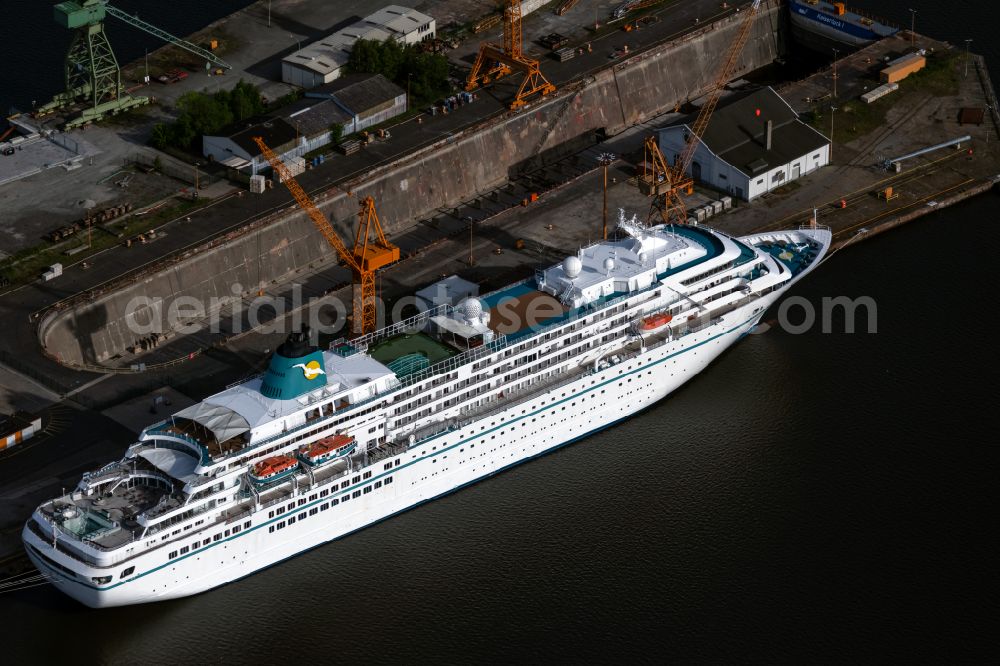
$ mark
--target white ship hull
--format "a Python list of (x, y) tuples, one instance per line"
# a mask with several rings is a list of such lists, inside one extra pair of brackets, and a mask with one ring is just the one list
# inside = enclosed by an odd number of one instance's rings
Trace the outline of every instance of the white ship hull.
[[(219, 587), (586, 436), (625, 419), (663, 399), (702, 370), (750, 330), (786, 289), (813, 269), (829, 247), (830, 233), (823, 231), (795, 237), (819, 242), (810, 262), (794, 274), (772, 262), (777, 280), (761, 292), (732, 286), (732, 277), (720, 277), (703, 289), (704, 303), (672, 296), (676, 287), (638, 292), (578, 321), (556, 337), (542, 335), (473, 357), (460, 366), (468, 379), (450, 367), (435, 374), (452, 388), (434, 392), (434, 384), (419, 389), (428, 402), (365, 416), (364, 403), (352, 402), (356, 437), (368, 437), (367, 449), (383, 452), (371, 459), (359, 452), (359, 468), (308, 470), (259, 492), (251, 486), (243, 495), (232, 495), (243, 465), (274, 450), (295, 450), (303, 436), (282, 429), (248, 458), (226, 465), (224, 457), (215, 476), (197, 476), (176, 461), (196, 462), (170, 451), (184, 440), (178, 435), (155, 427), (147, 436), (162, 439), (171, 446), (150, 448), (141, 441), (136, 446), (188, 487), (184, 504), (161, 504), (177, 518), (138, 535), (111, 531), (111, 542), (93, 525), (73, 520), (79, 512), (68, 499), (40, 506), (22, 533), (31, 560), (61, 591), (91, 607), (121, 606), (188, 596)], [(83, 480), (77, 494), (100, 506), (130, 474), (156, 478), (159, 472), (148, 466), (117, 476), (101, 470)], [(695, 314), (678, 318), (678, 328), (637, 337), (643, 315), (661, 311), (665, 302)], [(379, 420), (397, 419), (393, 441), (409, 438), (407, 445), (371, 448)], [(316, 439), (330, 435), (337, 415), (329, 411), (324, 422), (317, 407), (313, 419), (302, 424)], [(783, 231), (780, 248), (770, 246), (771, 233), (747, 238), (746, 243), (762, 243), (781, 256), (795, 259)], [(696, 312), (705, 312), (705, 303), (722, 303), (720, 310), (700, 324)], [(212, 497), (225, 497), (203, 512), (184, 510)], [(743, 269), (726, 264), (705, 278)], [(401, 386), (400, 403), (414, 397)], [(67, 534), (67, 528), (88, 534), (86, 538)], [(104, 483), (100, 492), (90, 492), (93, 483)], [(155, 521), (159, 515), (155, 507), (146, 514)]]
[[(278, 518), (269, 519), (266, 506), (256, 513), (248, 530), (116, 586), (99, 590), (60, 575), (28, 551), (38, 569), (53, 573), (55, 586), (91, 608), (142, 603), (192, 595), (229, 583), (325, 543), (603, 429), (654, 404), (691, 379), (753, 327), (778, 293), (733, 312), (715, 325), (597, 373), (583, 375), (579, 380), (560, 388), (557, 395), (543, 393), (535, 399), (518, 404), (457, 431), (451, 431), (401, 456), (405, 460), (390, 473), (394, 483), (283, 528), (280, 532), (268, 532)], [(54, 557), (65, 557), (54, 552), (30, 530), (25, 530), (24, 540)], [(324, 503), (318, 499), (296, 508), (300, 515)], [(142, 556), (136, 561), (139, 572), (143, 569)], [(373, 476), (367, 483), (372, 485), (380, 476)]]

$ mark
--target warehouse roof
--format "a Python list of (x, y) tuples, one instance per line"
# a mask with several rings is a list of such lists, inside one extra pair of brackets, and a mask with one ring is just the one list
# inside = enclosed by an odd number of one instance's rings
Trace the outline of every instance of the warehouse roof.
[(402, 36), (410, 33), (422, 26), (431, 22), (434, 18), (413, 9), (396, 5), (389, 5), (366, 17), (365, 22), (382, 27), (398, 36)]
[[(786, 164), (805, 154), (829, 144), (829, 140), (821, 133), (799, 120), (796, 112), (770, 86), (747, 93), (739, 94), (723, 101), (715, 111), (702, 140), (714, 154), (749, 176), (755, 175), (772, 167)], [(766, 150), (766, 122), (772, 120), (772, 133), (771, 150)], [(684, 126), (689, 130), (695, 116), (691, 116), (667, 129)]]
[(230, 128), (230, 132), (221, 134), (226, 136), (249, 154), (253, 156), (261, 154), (254, 137), (262, 137), (267, 146), (276, 151), (281, 147), (296, 140), (297, 136), (297, 130), (282, 118), (259, 118)]
[(307, 97), (333, 99), (349, 112), (356, 116), (406, 93), (405, 91), (380, 74), (349, 74), (341, 77), (330, 83), (322, 85), (307, 92)]
[(343, 124), (351, 121), (351, 115), (338, 106), (333, 100), (311, 98), (307, 97), (297, 101), (281, 109), (278, 116), (293, 126), (303, 135), (311, 137), (328, 131), (333, 123)]

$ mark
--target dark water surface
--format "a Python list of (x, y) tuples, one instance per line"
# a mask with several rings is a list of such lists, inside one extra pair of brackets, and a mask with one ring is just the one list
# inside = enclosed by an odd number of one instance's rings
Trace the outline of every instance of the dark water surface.
[[(877, 333), (823, 333), (787, 334), (776, 327), (742, 341), (670, 399), (619, 426), (242, 581), (194, 598), (134, 608), (89, 611), (47, 586), (0, 598), (9, 640), (3, 661), (111, 663), (317, 661), (647, 660), (693, 654), (705, 660), (870, 658), (960, 660), (985, 656), (997, 633), (994, 551), (986, 546), (996, 527), (996, 409), (995, 274), (1000, 197), (990, 194), (841, 251), (793, 290), (818, 307), (823, 296), (872, 297), (877, 304)], [(967, 31), (995, 64), (990, 35), (997, 22), (976, 2), (895, 1), (879, 10), (908, 23), (907, 6), (918, 7), (918, 29), (959, 42)], [(188, 14), (189, 30), (207, 20)]]

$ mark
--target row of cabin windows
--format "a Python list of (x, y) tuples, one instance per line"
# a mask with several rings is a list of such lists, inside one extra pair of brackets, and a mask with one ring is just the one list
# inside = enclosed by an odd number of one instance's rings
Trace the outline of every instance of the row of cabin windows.
[[(494, 392), (494, 387), (484, 384), (446, 401), (441, 405), (433, 408), (428, 408), (401, 418), (396, 421), (397, 426), (407, 425), (427, 416), (442, 408), (448, 408), (472, 399), (480, 395)], [(524, 369), (514, 374), (505, 375), (503, 380), (505, 384), (525, 376), (539, 372), (553, 365), (560, 363), (581, 352), (591, 348), (598, 343), (592, 342), (575, 350), (565, 351), (553, 357), (548, 357), (536, 366)], [(527, 363), (538, 361), (538, 353), (533, 353), (520, 358), (514, 363), (514, 367)], [(578, 342), (585, 336), (582, 332), (564, 340), (563, 345), (569, 345)], [(510, 368), (512, 364), (508, 363), (494, 369), (492, 374), (497, 375)], [(601, 338), (600, 343), (607, 342), (614, 338), (616, 334), (612, 332), (605, 335)], [(459, 385), (482, 381), (486, 376), (467, 379)], [(441, 392), (437, 392), (433, 398), (429, 395), (422, 399), (420, 403), (439, 397)], [(405, 407), (401, 407), (393, 411), (394, 415), (406, 412)], [(621, 324), (627, 320), (627, 315), (619, 318)]]
[(710, 276), (727, 270), (733, 267), (733, 262), (727, 262), (715, 268), (688, 279), (681, 281), (681, 285), (688, 286), (701, 281)]
[(249, 529), (251, 525), (251, 521), (245, 521), (242, 526), (236, 525), (231, 528), (216, 534), (210, 538), (205, 538), (204, 540), (196, 541), (188, 545), (182, 547), (177, 551), (169, 552), (168, 559), (174, 559), (180, 555), (184, 555), (191, 551), (196, 550), (201, 546), (206, 546), (213, 542), (218, 542), (223, 538), (227, 538), (238, 533), (244, 529)]
[(285, 527), (293, 524), (297, 521), (303, 520), (307, 517), (316, 515), (319, 511), (324, 511), (338, 504), (371, 492), (374, 489), (382, 487), (383, 483), (388, 486), (392, 481), (392, 477), (388, 477), (384, 480), (376, 481), (373, 486), (367, 486), (363, 491), (354, 491), (351, 495), (346, 495), (340, 498), (333, 498), (326, 502), (324, 502), (317, 507), (310, 508), (308, 512), (304, 512), (295, 516), (290, 516), (287, 520), (280, 521), (273, 525), (269, 526), (269, 533), (272, 533)]
[[(539, 341), (546, 341), (588, 325), (624, 311), (626, 304), (622, 303), (614, 307), (576, 321), (567, 327), (547, 332), (539, 337), (534, 337), (504, 351), (503, 357), (506, 358), (530, 348), (537, 346)], [(433, 398), (426, 390), (458, 378), (458, 372), (452, 372), (416, 385), (404, 392), (400, 393), (395, 397), (394, 402), (404, 401), (414, 396), (421, 396), (411, 404), (402, 404), (394, 410), (394, 414), (404, 413), (415, 407), (425, 403)], [(472, 367), (473, 372), (490, 367), (496, 363), (497, 358), (489, 358), (476, 362)], [(529, 360), (519, 359), (516, 363), (530, 362)], [(467, 384), (471, 380), (465, 380)]]

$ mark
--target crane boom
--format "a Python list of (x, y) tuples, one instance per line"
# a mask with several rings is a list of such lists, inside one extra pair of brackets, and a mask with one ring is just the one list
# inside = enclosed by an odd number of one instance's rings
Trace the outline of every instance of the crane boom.
[(761, 0), (754, 0), (745, 17), (736, 38), (730, 46), (724, 58), (723, 64), (704, 103), (701, 108), (691, 128), (691, 137), (677, 161), (676, 166), (678, 173), (682, 176), (691, 165), (697, 148), (721, 96), (723, 90), (734, 72), (753, 25), (753, 20), (759, 7)]
[(132, 26), (188, 51), (225, 69), (232, 69), (232, 66), (209, 51), (160, 29), (105, 2), (104, 8), (106, 13)]
[(296, 181), (288, 168), (266, 144), (261, 137), (252, 137), (274, 170), (279, 173), (283, 181), (300, 207), (307, 213), (315, 225), (321, 232), (329, 243), (337, 252), (340, 257), (356, 272), (362, 272), (362, 267), (341, 240), (333, 227), (307, 194)]
[(708, 92), (705, 102), (690, 127), (691, 131), (681, 152), (675, 159), (673, 165), (667, 166), (654, 136), (648, 137), (644, 145), (645, 151), (643, 173), (638, 182), (643, 193), (654, 197), (650, 215), (657, 210), (665, 222), (682, 224), (687, 222), (686, 208), (681, 193), (693, 194), (693, 179), (686, 174), (692, 163), (696, 152), (725, 86), (735, 71), (741, 54), (748, 40), (761, 0), (754, 0), (742, 20), (736, 37), (727, 50), (717, 74)]

